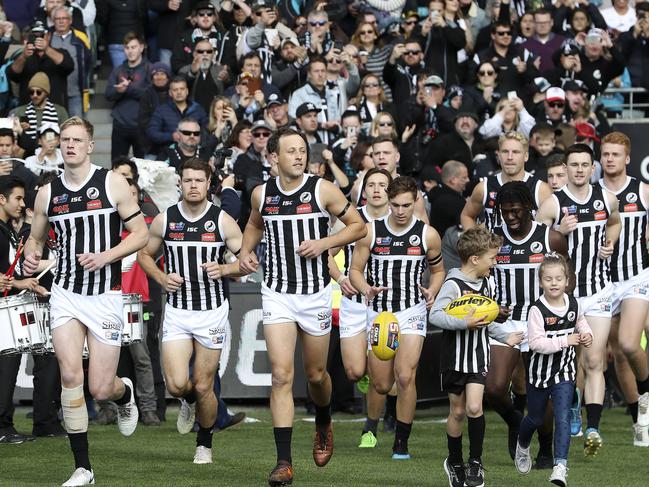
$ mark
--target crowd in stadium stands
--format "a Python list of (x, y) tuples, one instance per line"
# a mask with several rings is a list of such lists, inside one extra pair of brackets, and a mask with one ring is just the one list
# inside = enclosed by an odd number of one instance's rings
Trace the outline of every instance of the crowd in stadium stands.
[[(244, 229), (249, 214), (251, 191), (274, 174), (265, 146), (270, 135), (280, 127), (293, 126), (305, 133), (311, 149), (308, 170), (336, 182), (351, 199), (354, 182), (373, 165), (371, 140), (380, 136), (391, 136), (399, 143), (399, 173), (417, 179), (429, 202), (448, 211), (431, 214), (430, 222), (443, 235), (457, 226), (464, 203), (478, 179), (500, 170), (495, 153), (499, 134), (516, 130), (531, 141), (526, 170), (546, 179), (548, 161), (574, 142), (587, 142), (598, 155), (598, 142), (610, 129), (608, 120), (621, 112), (604, 93), (609, 87), (649, 87), (649, 2), (621, 0), (441, 0), (296, 0), (288, 3), (269, 0), (1, 0), (0, 15), (0, 158), (14, 158), (11, 163), (0, 163), (0, 176), (11, 174), (23, 178), (29, 191), (37, 186), (37, 179), (62, 167), (58, 127), (69, 116), (88, 117), (101, 94), (112, 106), (111, 160), (129, 156), (164, 161), (176, 168), (195, 155), (210, 162), (216, 182), (224, 180), (242, 195), (239, 223)], [(101, 62), (113, 64), (104, 94), (95, 88)], [(147, 379), (149, 397), (155, 384)], [(149, 410), (157, 408), (150, 397)]]

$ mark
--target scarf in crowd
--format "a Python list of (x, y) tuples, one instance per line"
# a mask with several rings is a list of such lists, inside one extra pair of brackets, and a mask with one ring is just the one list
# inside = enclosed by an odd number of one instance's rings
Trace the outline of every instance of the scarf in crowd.
[[(37, 137), (39, 127), (37, 119), (37, 110), (31, 101), (26, 108), (25, 115), (27, 118), (29, 124), (29, 128), (25, 132), (30, 138), (35, 140)], [(54, 105), (50, 100), (47, 100), (41, 118), (41, 124), (45, 122), (51, 122), (59, 125), (58, 115)]]

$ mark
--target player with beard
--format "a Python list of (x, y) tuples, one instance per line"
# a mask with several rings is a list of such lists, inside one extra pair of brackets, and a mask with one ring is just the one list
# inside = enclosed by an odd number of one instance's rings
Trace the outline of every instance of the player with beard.
[(601, 162), (604, 177), (598, 183), (618, 198), (622, 230), (611, 259), (611, 278), (614, 288), (612, 302), (612, 336), (618, 337), (614, 344), (617, 376), (626, 371), (629, 380), (620, 380), (634, 425), (634, 446), (649, 446), (649, 373), (646, 357), (641, 347), (641, 338), (643, 327), (649, 311), (649, 257), (647, 253), (647, 230), (649, 203), (649, 185), (627, 175), (627, 166), (630, 162), (631, 143), (629, 137), (620, 132), (613, 132), (602, 138), (601, 153)]

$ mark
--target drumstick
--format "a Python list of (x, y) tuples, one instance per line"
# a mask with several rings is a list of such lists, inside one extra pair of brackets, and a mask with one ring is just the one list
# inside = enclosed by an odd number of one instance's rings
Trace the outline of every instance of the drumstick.
[[(18, 261), (22, 253), (23, 249), (23, 238), (22, 236), (17, 246), (16, 254), (12, 263), (5, 276), (9, 278), (13, 277), (14, 272)], [(4, 292), (3, 297), (7, 296), (9, 291), (8, 287)]]
[[(53, 260), (35, 279), (38, 281), (49, 271), (56, 265), (56, 260)], [(21, 295), (27, 291), (28, 290), (24, 289), (18, 294)]]

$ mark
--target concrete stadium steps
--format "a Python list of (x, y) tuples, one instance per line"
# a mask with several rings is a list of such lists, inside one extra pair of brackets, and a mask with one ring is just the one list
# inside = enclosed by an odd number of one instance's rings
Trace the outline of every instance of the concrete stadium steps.
[(103, 167), (109, 168), (111, 164), (111, 135), (112, 129), (111, 104), (105, 99), (104, 94), (106, 86), (106, 79), (98, 79), (95, 86), (95, 94), (91, 96), (90, 108), (87, 119), (94, 125), (94, 131), (95, 149), (92, 158), (92, 162)]

